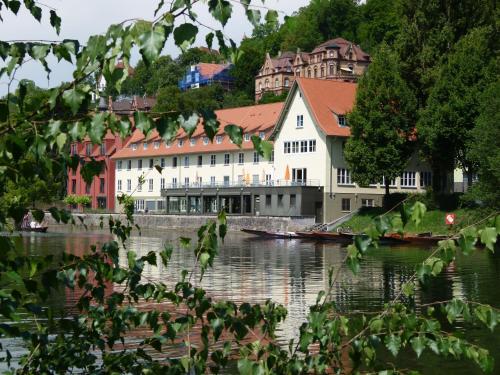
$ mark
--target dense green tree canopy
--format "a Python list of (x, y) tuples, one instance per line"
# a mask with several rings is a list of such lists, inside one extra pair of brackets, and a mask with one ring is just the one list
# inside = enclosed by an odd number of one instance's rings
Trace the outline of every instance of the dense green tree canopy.
[(356, 182), (365, 186), (375, 182), (381, 182), (384, 176), (387, 195), (390, 180), (399, 176), (403, 171), (410, 157), (414, 151), (414, 135), (416, 102), (412, 92), (401, 77), (397, 55), (391, 51), (387, 46), (383, 46), (374, 57), (366, 73), (360, 80), (354, 108), (348, 119), (352, 137), (348, 139), (345, 149), (345, 156), (352, 174), (352, 179)]

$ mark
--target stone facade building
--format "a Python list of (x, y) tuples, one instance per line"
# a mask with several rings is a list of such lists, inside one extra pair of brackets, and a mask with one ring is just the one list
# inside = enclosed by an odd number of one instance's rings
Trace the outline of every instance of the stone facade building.
[(363, 74), (370, 62), (370, 56), (357, 45), (342, 38), (335, 38), (319, 45), (310, 53), (301, 51), (280, 53), (277, 57), (272, 58), (266, 53), (266, 59), (255, 80), (255, 100), (259, 101), (267, 91), (279, 95), (289, 90), (297, 77), (349, 81), (356, 81), (359, 76)]

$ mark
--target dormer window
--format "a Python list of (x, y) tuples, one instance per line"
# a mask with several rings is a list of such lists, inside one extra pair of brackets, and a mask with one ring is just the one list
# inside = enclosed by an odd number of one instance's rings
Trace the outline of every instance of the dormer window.
[(221, 144), (222, 142), (223, 137), (219, 135), (217, 135), (216, 138), (216, 142), (217, 144)]
[(143, 149), (146, 150), (147, 150), (148, 146), (147, 142), (143, 142)]
[(193, 146), (196, 144), (196, 139), (195, 138), (191, 138), (190, 141), (190, 145)]
[(261, 139), (265, 139), (265, 133), (266, 132), (262, 131), (260, 133), (259, 131), (259, 136)]
[(160, 144), (160, 142), (159, 141), (155, 141), (154, 144), (154, 148), (157, 149), (159, 148)]
[(343, 115), (338, 115), (338, 122), (339, 126), (347, 126), (347, 120), (345, 116)]
[(165, 143), (165, 147), (168, 148), (172, 147), (171, 146), (171, 142), (169, 141)]
[(250, 139), (251, 137), (249, 133), (245, 133), (244, 136), (244, 141), (246, 142), (250, 141)]
[(178, 147), (182, 147), (184, 143), (184, 140), (182, 139), (181, 138), (178, 142)]
[(131, 146), (131, 147), (133, 151), (137, 150), (137, 144), (135, 143), (134, 142)]
[(205, 136), (204, 138), (203, 136), (203, 143), (204, 145), (208, 145), (209, 141), (209, 138)]

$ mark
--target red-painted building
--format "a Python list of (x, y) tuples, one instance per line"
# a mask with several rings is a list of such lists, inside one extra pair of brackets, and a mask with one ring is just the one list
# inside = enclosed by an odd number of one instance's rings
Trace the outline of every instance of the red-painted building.
[[(129, 138), (122, 140), (119, 135), (114, 135), (109, 131), (105, 136), (101, 145), (93, 145), (89, 139), (71, 144), (71, 154), (78, 155), (83, 159), (90, 162), (91, 158), (97, 161), (104, 161), (104, 168), (101, 174), (95, 177), (91, 184), (87, 184), (83, 179), (80, 173), (80, 165), (76, 171), (69, 170), (68, 174), (67, 195), (83, 195), (90, 196), (92, 200), (91, 209), (102, 209), (113, 212), (115, 209), (115, 161), (111, 159), (112, 155), (126, 144)], [(123, 98), (116, 101), (108, 100), (108, 104), (102, 97), (98, 107), (99, 111), (106, 111), (114, 113), (118, 116), (124, 116), (128, 117), (132, 115), (134, 111), (149, 111), (157, 101), (153, 98), (134, 96), (131, 98)]]
[(110, 158), (116, 151), (122, 148), (126, 140), (122, 140), (119, 135), (115, 135), (107, 133), (101, 145), (93, 145), (89, 139), (79, 143), (73, 143), (71, 146), (71, 151), (73, 155), (79, 155), (83, 160), (90, 161), (92, 157), (95, 161), (104, 161), (104, 168), (101, 174), (95, 177), (90, 185), (85, 182), (80, 174), (80, 165), (76, 171), (70, 170), (68, 178), (68, 187), (67, 194), (91, 196), (92, 201), (91, 208), (96, 209), (104, 209), (110, 211), (114, 211), (115, 205), (115, 162)]

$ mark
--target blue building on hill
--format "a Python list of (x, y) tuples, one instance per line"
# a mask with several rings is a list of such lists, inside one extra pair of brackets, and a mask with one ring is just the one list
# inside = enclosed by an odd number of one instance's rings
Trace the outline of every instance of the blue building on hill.
[(230, 71), (234, 65), (230, 64), (199, 63), (198, 63), (198, 64), (190, 66), (187, 70), (182, 80), (180, 80), (178, 85), (181, 90), (184, 91), (191, 89), (195, 89), (204, 86), (215, 84), (219, 84), (228, 91), (233, 87), (234, 82), (234, 78), (230, 75)]

